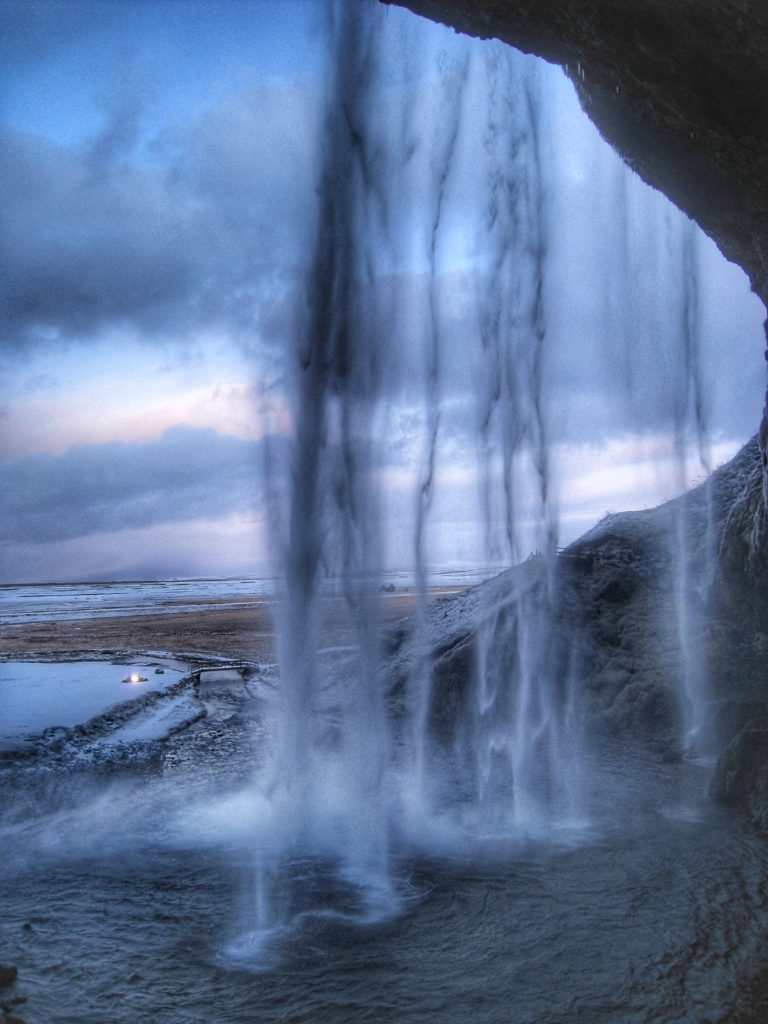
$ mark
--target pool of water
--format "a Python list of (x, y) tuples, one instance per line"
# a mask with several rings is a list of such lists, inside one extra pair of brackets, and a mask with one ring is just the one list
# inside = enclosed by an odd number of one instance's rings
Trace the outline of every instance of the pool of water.
[(160, 692), (180, 679), (182, 672), (178, 667), (153, 661), (132, 659), (124, 662), (97, 661), (46, 662), (8, 661), (0, 662), (0, 742), (20, 740), (53, 727), (69, 728), (85, 722), (116, 704), (146, 693)]
[(0, 959), (20, 968), (15, 992), (28, 998), (22, 1014), (27, 1024), (132, 1024), (137, 1020), (160, 1020), (168, 1024), (281, 1022), (449, 1024), (575, 1024), (727, 1021), (741, 988), (761, 967), (768, 941), (768, 860), (764, 846), (742, 823), (705, 800), (706, 771), (697, 765), (662, 765), (637, 754), (605, 750), (593, 774), (593, 814), (581, 827), (539, 836), (513, 836), (481, 842), (467, 834), (435, 850), (428, 835), (393, 838), (392, 874), (398, 897), (398, 912), (377, 922), (365, 921), (332, 866), (299, 856), (281, 868), (293, 905), (288, 926), (270, 940), (267, 955), (234, 957), (231, 953), (257, 913), (253, 900), (256, 859), (250, 838), (256, 793), (249, 780), (260, 748), (259, 702), (252, 684), (219, 683), (197, 696), (207, 706), (207, 717), (158, 743), (147, 743), (104, 772), (77, 762), (49, 771), (44, 758), (5, 769), (0, 830), (5, 865), (0, 877)]

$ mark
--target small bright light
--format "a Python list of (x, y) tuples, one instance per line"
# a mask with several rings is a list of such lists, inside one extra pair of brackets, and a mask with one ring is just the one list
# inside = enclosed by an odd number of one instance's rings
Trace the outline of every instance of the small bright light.
[(131, 674), (129, 677), (131, 683), (138, 683), (142, 680), (139, 674)]

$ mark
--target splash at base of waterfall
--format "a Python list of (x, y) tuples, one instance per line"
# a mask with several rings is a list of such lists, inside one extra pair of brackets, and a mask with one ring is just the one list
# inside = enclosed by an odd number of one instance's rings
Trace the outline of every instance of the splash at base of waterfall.
[(430, 604), (423, 612), (381, 630), (381, 664), (374, 683), (384, 718), (377, 721), (387, 739), (388, 757), (376, 773), (374, 789), (362, 789), (354, 768), (378, 756), (378, 745), (369, 746), (365, 720), (353, 711), (360, 680), (361, 652), (353, 647), (315, 664), (313, 712), (303, 727), (303, 763), (312, 767), (306, 775), (282, 774), (284, 711), (279, 685), (270, 695), (263, 764), (252, 790), (254, 872), (242, 915), (242, 932), (226, 954), (243, 962), (270, 962), (270, 947), (312, 915), (334, 915), (362, 926), (396, 916), (408, 902), (408, 886), (397, 865), (415, 855), (459, 857), (525, 849), (531, 842), (550, 842), (556, 847), (584, 841), (591, 828), (587, 764), (578, 691), (580, 636), (559, 605), (556, 565), (540, 557), (466, 592)]

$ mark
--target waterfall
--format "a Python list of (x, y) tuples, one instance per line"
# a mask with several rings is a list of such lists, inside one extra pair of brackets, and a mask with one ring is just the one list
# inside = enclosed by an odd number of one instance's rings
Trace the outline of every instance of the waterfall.
[[(386, 878), (385, 794), (381, 782), (387, 757), (387, 728), (382, 696), (377, 687), (379, 618), (374, 586), (380, 573), (379, 534), (375, 491), (371, 482), (371, 438), (367, 434), (378, 397), (377, 356), (381, 342), (363, 300), (375, 269), (374, 244), (385, 217), (377, 193), (377, 169), (365, 134), (375, 64), (372, 27), (356, 4), (336, 11), (334, 73), (322, 143), (315, 251), (308, 278), (307, 322), (297, 341), (293, 367), (296, 432), (286, 554), (286, 596), (280, 648), (282, 706), (279, 718), (278, 765), (294, 811), (311, 834), (301, 839), (311, 843), (318, 824), (313, 820), (323, 795), (312, 791), (336, 757), (344, 767), (332, 785), (341, 788), (342, 814), (335, 824), (334, 851), (352, 871), (363, 869), (377, 877)], [(318, 597), (322, 564), (335, 554), (340, 556), (339, 578), (357, 649), (353, 671), (354, 682), (334, 710), (334, 743), (313, 734), (320, 698)]]
[[(286, 585), (279, 620), (280, 686), (275, 705), (273, 746), (259, 780), (260, 792), (272, 809), (265, 852), (258, 851), (254, 896), (256, 927), (235, 943), (230, 952), (248, 957), (258, 953), (263, 939), (302, 915), (326, 909), (305, 891), (290, 895), (291, 864), (312, 856), (327, 864), (355, 890), (348, 898), (348, 913), (379, 914), (391, 911), (386, 774), (389, 753), (387, 720), (379, 676), (380, 617), (376, 585), (381, 573), (379, 527), (370, 430), (379, 397), (378, 357), (382, 341), (366, 301), (376, 274), (376, 240), (386, 236), (386, 217), (376, 161), (366, 129), (377, 64), (372, 22), (358, 4), (343, 4), (329, 10), (327, 31), (332, 42), (330, 87), (319, 149), (318, 214), (313, 254), (306, 280), (306, 317), (290, 351), (287, 378), (295, 430), (285, 519), (288, 525), (282, 561)], [(334, 574), (355, 648), (345, 665), (329, 674), (322, 666), (323, 575)]]
[[(433, 411), (439, 319), (435, 301), (435, 238), (461, 126), (458, 90), (473, 97), (475, 109), (484, 113), (478, 175), (482, 185), (477, 247), (481, 254), (472, 285), (482, 377), (477, 392), (476, 426), (487, 559), (514, 563), (531, 541), (551, 557), (557, 548), (557, 518), (551, 483), (548, 410), (545, 395), (547, 218), (540, 123), (543, 116), (537, 68), (523, 63), (510, 51), (494, 48), (478, 53), (456, 73), (457, 93), (444, 108), (453, 127), (448, 144), (442, 147), (430, 244), (429, 320), (433, 326), (428, 396), (428, 472), (420, 483), (416, 562), (420, 593), (416, 670), (410, 675), (415, 770), (409, 793), (410, 814), (422, 818), (441, 811), (441, 779), (450, 778), (450, 787), (468, 796), (461, 813), (476, 834), (522, 834), (577, 817), (579, 713), (575, 705), (578, 687), (560, 642), (550, 574), (555, 569), (546, 558), (540, 559), (541, 577), (533, 589), (512, 606), (499, 606), (494, 599), (480, 609), (472, 644), (472, 657), (464, 669), (475, 695), (461, 704), (462, 756), (431, 736), (430, 708), (440, 697), (441, 678), (430, 661), (434, 640), (426, 626), (422, 540), (424, 506), (433, 486), (437, 416)], [(518, 491), (530, 494), (532, 509), (525, 534), (517, 527)], [(430, 759), (440, 765), (436, 778), (428, 779)]]
[[(270, 741), (258, 773), (255, 798), (263, 810), (244, 936), (231, 947), (234, 955), (254, 957), (267, 939), (314, 913), (367, 921), (397, 912), (403, 896), (398, 864), (414, 850), (547, 835), (589, 820), (581, 638), (562, 603), (557, 554), (560, 535), (559, 492), (568, 445), (598, 423), (589, 398), (602, 377), (619, 395), (600, 429), (645, 435), (667, 430), (684, 488), (691, 440), (706, 463), (707, 403), (699, 347), (695, 240), (683, 216), (669, 220), (621, 168), (601, 192), (598, 168), (592, 187), (611, 214), (596, 205), (590, 237), (606, 249), (599, 268), (575, 266), (563, 256), (584, 212), (564, 214), (561, 193), (567, 191), (552, 95), (551, 74), (507, 47), (444, 36), (370, 4), (349, 0), (327, 8), (328, 72), (324, 123), (318, 128), (317, 222), (301, 295), (302, 324), (285, 350), (284, 391), (292, 425), (292, 455), (281, 482), (267, 488), (284, 590), (278, 615), (280, 683), (270, 703)], [(521, 566), (448, 608), (431, 603), (429, 582), (447, 451), (467, 470), (483, 530), (481, 561)], [(404, 452), (409, 483), (406, 536), (417, 609), (403, 635), (382, 632), (381, 584), (394, 497), (381, 485)], [(707, 583), (692, 570), (693, 525), (682, 517), (676, 525), (672, 619), (681, 655), (680, 697), (688, 733), (699, 728), (704, 668), (695, 658), (690, 594)], [(322, 653), (328, 615), (343, 619), (345, 650), (331, 660)], [(607, 314), (611, 344), (603, 349), (590, 320), (590, 284)], [(634, 218), (644, 223), (637, 242), (630, 227)], [(679, 360), (667, 375), (659, 369), (668, 358)]]
[[(696, 618), (704, 607), (716, 564), (716, 545), (714, 536), (710, 492), (707, 488), (703, 511), (696, 514), (682, 503), (675, 517), (673, 570), (675, 578), (675, 608), (681, 660), (681, 695), (684, 747), (692, 753), (713, 755), (702, 732), (709, 693), (703, 626)], [(708, 417), (701, 362), (701, 339), (697, 247), (694, 224), (688, 222), (679, 241), (680, 287), (680, 326), (682, 368), (676, 376), (677, 385), (673, 401), (674, 439), (680, 492), (685, 491), (689, 483), (688, 454), (693, 451), (699, 473), (709, 476), (712, 469)]]

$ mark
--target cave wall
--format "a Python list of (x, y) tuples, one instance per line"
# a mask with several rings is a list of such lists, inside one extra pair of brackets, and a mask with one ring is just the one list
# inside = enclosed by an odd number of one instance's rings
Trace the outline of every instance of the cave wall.
[[(665, 194), (700, 225), (727, 257), (745, 270), (757, 295), (768, 305), (768, 3), (764, 0), (385, 0), (475, 37), (498, 39), (564, 67), (575, 86), (583, 107), (603, 136), (645, 181)], [(758, 435), (763, 474), (747, 513), (733, 526), (748, 543), (727, 545), (727, 552), (739, 553), (740, 567), (768, 582), (768, 395)]]

